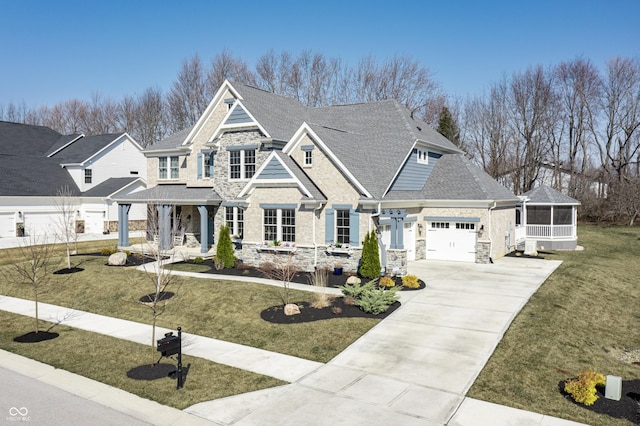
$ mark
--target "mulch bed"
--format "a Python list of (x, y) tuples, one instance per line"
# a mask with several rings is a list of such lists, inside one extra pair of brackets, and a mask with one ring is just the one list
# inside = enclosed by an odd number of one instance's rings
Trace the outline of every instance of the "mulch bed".
[(300, 314), (290, 315), (288, 316), (284, 314), (284, 306), (280, 305), (271, 307), (261, 312), (261, 318), (266, 321), (278, 324), (302, 323), (328, 319), (348, 317), (361, 318), (369, 318), (384, 319), (402, 305), (399, 301), (391, 305), (387, 311), (377, 315), (366, 313), (354, 305), (345, 305), (342, 297), (336, 297), (332, 302), (331, 307), (319, 308), (311, 307), (309, 302), (293, 302), (300, 307)]
[[(209, 267), (209, 270), (200, 272), (204, 274), (239, 276), (258, 278), (265, 278), (265, 275), (257, 269), (252, 267), (246, 266), (235, 268), (227, 268), (216, 270), (211, 259), (207, 259), (201, 264)], [(356, 274), (350, 274), (334, 275), (330, 271), (327, 277), (327, 287), (336, 288), (345, 284), (348, 277)], [(298, 272), (290, 281), (294, 283), (312, 285), (312, 280), (313, 274), (308, 272)], [(401, 291), (408, 291), (424, 289), (426, 285), (423, 280), (419, 280), (420, 287), (415, 289), (403, 287)], [(396, 286), (402, 286), (402, 277), (393, 277)], [(195, 263), (191, 260), (186, 262), (177, 262), (177, 264), (184, 263), (194, 264)], [(362, 279), (362, 283), (366, 283), (366, 279)]]
[[(106, 266), (118, 267), (137, 266), (148, 263), (156, 261), (156, 257), (138, 254), (132, 254), (127, 257), (127, 261), (125, 265), (108, 265), (108, 263), (105, 263)], [(93, 252), (95, 253), (79, 254), (82, 256), (91, 256), (104, 257), (108, 260), (109, 255), (105, 255), (99, 252)], [(162, 259), (168, 259), (168, 256), (163, 256)]]
[[(170, 299), (175, 296), (175, 293), (171, 292), (169, 292), (161, 291), (158, 296), (159, 296), (157, 301), (161, 301)], [(151, 293), (146, 295), (145, 295), (140, 298), (139, 301), (143, 303), (152, 303), (157, 295), (155, 293)]]
[(597, 392), (598, 398), (593, 405), (589, 406), (575, 402), (571, 396), (564, 391), (565, 381), (561, 381), (558, 385), (559, 391), (571, 402), (583, 408), (600, 414), (604, 414), (616, 418), (625, 419), (640, 425), (640, 380), (630, 380), (626, 381), (622, 381), (622, 398), (618, 401), (604, 398), (604, 387), (598, 387)]
[(148, 381), (171, 377), (176, 373), (177, 369), (176, 365), (165, 363), (158, 363), (154, 365), (147, 364), (133, 368), (127, 372), (127, 376), (135, 380), (148, 380)]
[(59, 333), (43, 331), (37, 332), (33, 331), (17, 337), (13, 339), (14, 342), (23, 343), (35, 343), (53, 339), (59, 337)]
[(65, 274), (70, 274), (83, 271), (85, 269), (83, 268), (77, 267), (73, 267), (71, 268), (65, 268), (55, 271), (54, 274), (64, 275)]

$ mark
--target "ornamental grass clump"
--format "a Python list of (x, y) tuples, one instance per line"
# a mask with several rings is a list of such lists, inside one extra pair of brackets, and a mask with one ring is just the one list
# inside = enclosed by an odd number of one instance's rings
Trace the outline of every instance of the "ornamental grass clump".
[(564, 390), (573, 397), (576, 402), (589, 406), (593, 405), (598, 398), (596, 391), (596, 386), (604, 386), (606, 383), (606, 379), (604, 375), (599, 373), (592, 369), (587, 369), (578, 374), (576, 378), (568, 380), (565, 384)]

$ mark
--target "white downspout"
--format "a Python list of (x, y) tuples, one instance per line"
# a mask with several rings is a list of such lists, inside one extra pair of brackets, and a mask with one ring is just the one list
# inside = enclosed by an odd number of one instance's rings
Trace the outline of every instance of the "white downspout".
[(320, 210), (324, 205), (324, 203), (320, 203), (318, 207), (314, 209), (312, 228), (312, 237), (314, 248), (314, 270), (317, 266), (318, 262), (318, 245), (316, 241), (316, 212)]
[(488, 239), (490, 244), (489, 249), (489, 259), (490, 263), (493, 263), (492, 258), (492, 250), (493, 244), (491, 235), (492, 229), (492, 210), (496, 209), (497, 203), (498, 202), (494, 201), (493, 206), (489, 208), (489, 218), (488, 229), (489, 227), (488, 234)]

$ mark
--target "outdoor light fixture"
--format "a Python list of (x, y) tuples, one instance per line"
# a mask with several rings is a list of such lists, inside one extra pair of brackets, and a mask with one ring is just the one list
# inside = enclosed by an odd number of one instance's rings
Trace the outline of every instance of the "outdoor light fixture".
[(18, 213), (18, 217), (21, 219), (23, 216), (22, 212), (20, 210)]

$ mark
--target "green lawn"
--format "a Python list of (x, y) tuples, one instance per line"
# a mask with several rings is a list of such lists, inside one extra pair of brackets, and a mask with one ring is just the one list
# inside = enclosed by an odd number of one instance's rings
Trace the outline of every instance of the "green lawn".
[[(278, 287), (234, 281), (180, 277), (180, 287), (167, 289), (177, 293), (164, 314), (159, 317), (158, 325), (172, 329), (180, 325), (185, 332), (206, 336), (321, 362), (327, 362), (376, 324), (380, 320), (363, 318), (341, 318), (301, 324), (273, 324), (260, 319), (260, 312), (269, 307), (282, 304), (282, 288)], [(80, 256), (73, 257), (72, 265), (82, 267), (85, 271), (61, 277), (69, 280), (53, 284), (49, 292), (41, 297), (39, 301), (85, 311), (151, 324), (151, 309), (137, 302), (140, 297), (154, 291), (154, 286), (144, 273), (133, 268), (109, 267), (105, 265), (107, 258), (102, 256)], [(0, 279), (0, 294), (29, 299), (33, 298), (30, 285)], [(291, 301), (312, 301), (313, 293), (291, 290)], [(0, 276), (11, 266), (6, 264), (0, 267)], [(15, 262), (15, 256), (7, 256), (2, 259), (11, 258)]]
[[(177, 287), (166, 289), (178, 293), (159, 320), (158, 325), (172, 329), (181, 326), (185, 332), (202, 335), (322, 362), (329, 361), (380, 320), (357, 318), (340, 318), (312, 323), (281, 325), (264, 322), (259, 315), (263, 309), (282, 303), (282, 289), (278, 287), (224, 280), (181, 278)], [(14, 343), (12, 338), (34, 330), (34, 319), (0, 311), (0, 320), (3, 324), (0, 334), (0, 348), (94, 379), (176, 408), (182, 409), (199, 402), (285, 384), (280, 380), (222, 365), (196, 357), (184, 356), (183, 364), (190, 367), (184, 389), (175, 393), (175, 381), (167, 378), (150, 382), (128, 379), (126, 371), (150, 361), (150, 347), (57, 324), (50, 330), (60, 334), (59, 338), (35, 344)], [(107, 256), (90, 256), (81, 254), (99, 252), (101, 248), (114, 246), (109, 242), (80, 243), (80, 255), (72, 257), (72, 265), (84, 268), (82, 272), (56, 277), (48, 292), (40, 297), (39, 301), (149, 324), (152, 318), (150, 309), (137, 301), (140, 297), (155, 290), (147, 275), (133, 268), (107, 267)], [(32, 287), (6, 278), (12, 264), (21, 260), (18, 250), (12, 249), (0, 252), (0, 294), (32, 300)], [(314, 297), (310, 292), (291, 291), (293, 301), (310, 301)], [(41, 331), (53, 325), (40, 320)]]
[(515, 320), (469, 392), (471, 397), (594, 425), (625, 425), (631, 423), (602, 415), (594, 414), (567, 401), (558, 391), (559, 382), (588, 367), (592, 367), (604, 374), (621, 376), (623, 380), (640, 379), (640, 367), (616, 359), (613, 349), (640, 349), (640, 281), (640, 228), (587, 226), (582, 224), (578, 229), (579, 244), (585, 247), (584, 251), (556, 252), (546, 258), (563, 260), (563, 263), (539, 289)]

